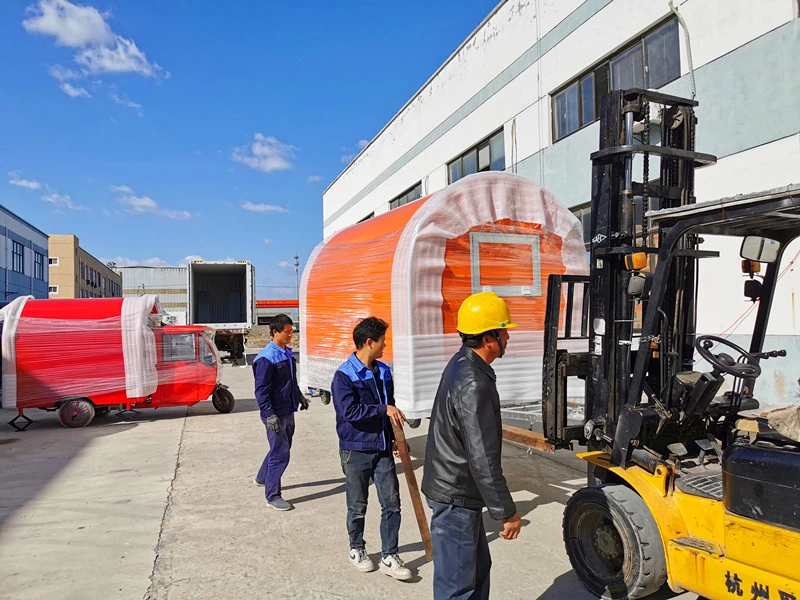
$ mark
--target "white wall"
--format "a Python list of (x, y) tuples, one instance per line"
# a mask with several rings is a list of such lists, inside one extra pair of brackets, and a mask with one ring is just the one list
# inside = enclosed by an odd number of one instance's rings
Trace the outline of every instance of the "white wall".
[[(533, 0), (529, 2), (504, 2), (475, 32), (327, 189), (323, 196), (324, 233), (326, 237), (372, 213), (386, 212), (390, 200), (421, 180), (424, 194), (443, 188), (447, 182), (446, 163), (500, 127), (504, 127), (507, 169), (513, 169), (512, 160), (521, 161), (551, 145), (551, 93), (597, 61), (616, 51), (669, 14), (666, 2), (640, 2), (632, 0)], [(695, 70), (795, 18), (795, 0), (767, 0), (757, 3), (746, 0), (686, 0), (678, 5), (691, 33)], [(683, 75), (689, 71), (684, 38), (681, 30), (681, 62)], [(579, 203), (579, 198), (564, 193), (567, 205)], [(512, 141), (511, 124), (515, 119), (516, 136)], [(764, 189), (757, 181), (756, 187), (741, 191)]]

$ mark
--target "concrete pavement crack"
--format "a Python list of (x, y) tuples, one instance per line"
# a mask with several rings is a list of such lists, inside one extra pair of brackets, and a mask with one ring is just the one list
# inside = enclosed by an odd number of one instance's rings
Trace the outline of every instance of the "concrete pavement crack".
[(155, 582), (156, 572), (163, 544), (163, 536), (168, 516), (171, 510), (173, 499), (174, 486), (180, 466), (182, 447), (188, 419), (188, 407), (183, 418), (183, 422), (176, 455), (176, 461), (172, 479), (169, 486), (167, 498), (159, 529), (157, 542), (154, 549), (155, 553), (152, 570), (150, 576), (150, 584), (143, 597), (143, 600), (155, 600)]

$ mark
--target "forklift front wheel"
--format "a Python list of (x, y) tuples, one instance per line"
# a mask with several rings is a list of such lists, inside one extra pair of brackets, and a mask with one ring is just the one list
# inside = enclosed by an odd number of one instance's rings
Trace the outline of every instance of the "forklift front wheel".
[(407, 419), (406, 423), (407, 423), (410, 428), (414, 429), (419, 427), (421, 423), (421, 419)]
[(579, 579), (592, 593), (607, 599), (642, 598), (656, 592), (666, 581), (666, 564), (661, 537), (656, 523), (643, 499), (628, 487), (621, 485), (606, 485), (579, 489), (568, 501), (563, 520), (563, 532), (566, 549), (571, 563)]
[(62, 425), (69, 428), (79, 428), (88, 425), (93, 419), (95, 415), (95, 407), (88, 399), (69, 399), (62, 403), (59, 409), (59, 420)]
[(212, 395), (212, 403), (214, 407), (219, 413), (226, 414), (233, 411), (235, 404), (235, 399), (231, 392), (223, 388), (217, 388)]
[(331, 392), (327, 391), (322, 391), (321, 397), (321, 401), (323, 405), (327, 405), (330, 404), (331, 400)]

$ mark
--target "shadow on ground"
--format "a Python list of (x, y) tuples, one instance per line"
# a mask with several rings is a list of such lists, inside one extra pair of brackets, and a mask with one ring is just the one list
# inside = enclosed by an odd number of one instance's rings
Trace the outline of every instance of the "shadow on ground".
[[(67, 429), (60, 424), (55, 413), (38, 411), (30, 416), (37, 419), (26, 432), (13, 431), (8, 427), (0, 428), (0, 479), (3, 489), (0, 505), (0, 529), (21, 509), (34, 498), (76, 457), (95, 439), (120, 433), (138, 426), (139, 423), (116, 421), (111, 417), (103, 418), (87, 427), (76, 429)], [(3, 411), (4, 415), (14, 413)]]

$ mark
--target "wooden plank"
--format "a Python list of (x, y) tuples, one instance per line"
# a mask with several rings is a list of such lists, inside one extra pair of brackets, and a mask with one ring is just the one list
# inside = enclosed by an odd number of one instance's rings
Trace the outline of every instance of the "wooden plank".
[(433, 557), (432, 552), (432, 546), (430, 530), (424, 510), (419, 489), (409, 453), (408, 452), (406, 438), (402, 428), (392, 423), (393, 430), (410, 495), (427, 560), (431, 561)]
[(554, 445), (548, 442), (546, 437), (543, 434), (504, 424), (502, 426), (504, 440), (514, 444), (529, 448), (554, 454), (556, 449)]

